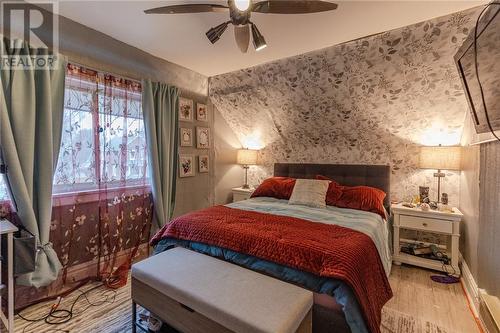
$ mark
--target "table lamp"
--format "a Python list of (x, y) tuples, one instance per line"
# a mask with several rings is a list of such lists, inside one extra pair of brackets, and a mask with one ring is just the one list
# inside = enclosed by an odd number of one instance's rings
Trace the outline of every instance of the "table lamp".
[(237, 153), (237, 164), (243, 165), (243, 167), (245, 170), (245, 184), (241, 186), (245, 189), (251, 188), (248, 184), (248, 179), (247, 175), (249, 166), (252, 165), (256, 165), (257, 163), (257, 156), (258, 150), (244, 149), (240, 149)]
[(440, 203), (440, 182), (441, 178), (445, 177), (445, 173), (441, 172), (441, 170), (460, 170), (461, 162), (461, 146), (438, 146), (436, 147), (421, 147), (420, 154), (420, 168), (425, 169), (437, 169), (437, 173), (434, 173), (434, 177), (438, 177), (438, 189), (437, 200), (436, 202)]

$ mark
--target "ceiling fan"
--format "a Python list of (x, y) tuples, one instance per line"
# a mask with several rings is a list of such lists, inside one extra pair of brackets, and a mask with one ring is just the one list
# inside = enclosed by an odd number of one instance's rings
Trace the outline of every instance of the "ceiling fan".
[(235, 40), (241, 52), (246, 53), (250, 42), (250, 29), (254, 45), (256, 52), (264, 49), (267, 45), (263, 35), (260, 32), (255, 24), (250, 20), (252, 12), (272, 14), (299, 14), (314, 13), (334, 10), (337, 8), (337, 4), (327, 1), (317, 0), (269, 0), (265, 1), (239, 0), (228, 0), (227, 6), (220, 4), (186, 4), (166, 6), (145, 10), (145, 14), (179, 14), (194, 13), (217, 12), (229, 12), (230, 16), (230, 20), (210, 29), (206, 34), (207, 37), (212, 44), (216, 43), (225, 31), (230, 23), (234, 25)]

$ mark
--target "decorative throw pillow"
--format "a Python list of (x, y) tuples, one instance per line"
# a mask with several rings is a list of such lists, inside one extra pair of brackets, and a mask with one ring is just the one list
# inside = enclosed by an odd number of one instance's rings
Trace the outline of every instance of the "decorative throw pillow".
[(304, 205), (313, 207), (324, 208), (326, 207), (326, 203), (325, 199), (330, 181), (326, 180), (301, 179), (297, 179), (291, 196), (289, 200), (289, 204), (296, 205)]
[(284, 199), (288, 200), (292, 193), (295, 183), (296, 179), (287, 177), (272, 177), (263, 181), (252, 194), (251, 197), (273, 197), (279, 199)]
[(339, 200), (337, 201), (335, 206), (342, 208), (346, 208), (355, 209), (372, 212), (378, 214), (383, 218), (386, 218), (386, 212), (383, 204), (386, 193), (382, 190), (367, 186), (356, 186), (354, 187), (342, 186), (342, 194)]
[(327, 205), (335, 206), (341, 208), (348, 208), (372, 212), (378, 214), (383, 218), (386, 218), (386, 211), (383, 203), (386, 195), (384, 191), (373, 187), (365, 186), (356, 186), (352, 187), (340, 185), (327, 177), (318, 174), (315, 179), (331, 180), (327, 194), (327, 198), (326, 199)]
[(335, 181), (327, 177), (320, 175), (316, 175), (315, 179), (322, 180), (328, 180), (330, 181), (328, 189), (326, 196), (326, 204), (331, 206), (335, 206), (337, 202), (340, 198), (342, 194), (342, 186), (340, 185)]

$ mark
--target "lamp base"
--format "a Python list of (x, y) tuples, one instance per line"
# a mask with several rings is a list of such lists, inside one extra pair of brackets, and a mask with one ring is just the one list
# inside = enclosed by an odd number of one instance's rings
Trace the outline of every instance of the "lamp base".
[(250, 187), (248, 183), (248, 171), (249, 167), (248, 165), (244, 165), (243, 167), (245, 170), (245, 182), (243, 186), (242, 184), (242, 188), (245, 189), (249, 189)]
[(441, 199), (440, 197), (441, 187), (441, 183), (440, 185), (441, 178), (443, 178), (445, 177), (445, 173), (441, 172), (441, 170), (438, 170), (438, 172), (433, 174), (434, 176), (438, 178), (438, 191), (436, 203), (440, 203)]

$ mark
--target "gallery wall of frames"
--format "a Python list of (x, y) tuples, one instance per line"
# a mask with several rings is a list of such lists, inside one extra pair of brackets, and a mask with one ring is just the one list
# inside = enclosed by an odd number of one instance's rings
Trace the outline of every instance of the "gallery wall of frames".
[[(209, 173), (210, 167), (211, 130), (209, 124), (209, 110), (206, 104), (194, 101), (191, 99), (181, 97), (179, 103), (179, 147), (179, 178), (194, 177), (198, 173)], [(196, 148), (195, 153), (187, 153), (187, 151), (193, 152), (193, 149), (183, 149), (185, 148)]]
[(214, 142), (213, 115), (212, 106), (205, 96), (182, 91), (179, 100), (178, 129), (178, 149), (176, 201), (174, 212), (174, 217), (181, 215), (194, 210), (201, 209), (211, 206), (214, 202), (213, 177), (215, 169), (213, 164), (214, 156)]

